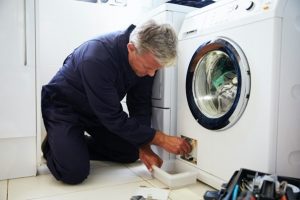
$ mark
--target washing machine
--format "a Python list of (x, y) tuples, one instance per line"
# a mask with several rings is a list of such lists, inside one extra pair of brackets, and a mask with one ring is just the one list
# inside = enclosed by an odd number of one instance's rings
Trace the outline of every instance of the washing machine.
[(178, 84), (177, 129), (178, 134), (195, 142), (194, 153), (189, 159), (180, 156), (179, 160), (195, 167), (200, 172), (197, 178), (218, 189), (222, 183), (227, 182), (235, 170), (246, 168), (280, 175), (300, 178), (300, 55), (300, 0), (222, 0), (199, 10), (191, 12), (186, 16), (179, 34)]

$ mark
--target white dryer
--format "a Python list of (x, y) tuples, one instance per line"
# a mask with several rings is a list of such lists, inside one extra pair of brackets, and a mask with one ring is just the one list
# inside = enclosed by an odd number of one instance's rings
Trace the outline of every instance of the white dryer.
[(227, 182), (235, 170), (245, 168), (287, 176), (300, 177), (300, 66), (300, 0), (223, 0), (196, 11), (191, 12), (186, 16), (179, 34), (178, 85), (177, 131), (182, 135), (197, 140), (196, 162), (191, 163), (180, 158), (181, 162), (189, 163), (199, 169), (199, 179), (217, 188), (223, 182)]
[[(167, 67), (158, 71), (155, 76), (153, 85), (152, 94), (152, 127), (156, 129), (172, 135), (176, 135), (176, 107), (177, 103), (176, 98), (177, 66), (177, 62), (173, 66)], [(145, 14), (139, 21), (138, 24), (140, 24), (150, 19), (152, 19), (160, 23), (169, 23), (175, 30), (177, 34), (180, 29), (185, 16), (189, 12), (194, 10), (197, 8), (169, 3), (165, 3)], [(164, 160), (168, 160), (176, 158), (171, 154), (156, 146), (152, 146), (153, 151), (159, 155)], [(125, 98), (122, 101), (123, 110), (127, 111), (126, 101)]]

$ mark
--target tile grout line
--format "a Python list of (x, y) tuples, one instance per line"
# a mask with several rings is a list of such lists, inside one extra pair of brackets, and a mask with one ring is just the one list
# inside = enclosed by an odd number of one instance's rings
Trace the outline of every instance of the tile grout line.
[(8, 200), (8, 198), (9, 192), (8, 194), (9, 190), (9, 178), (7, 181), (7, 185), (6, 192), (7, 190), (6, 195), (6, 200)]

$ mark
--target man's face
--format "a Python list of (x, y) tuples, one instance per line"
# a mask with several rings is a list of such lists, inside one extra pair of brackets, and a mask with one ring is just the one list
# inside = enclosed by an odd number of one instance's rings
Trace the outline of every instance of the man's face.
[(154, 76), (156, 71), (157, 70), (163, 67), (156, 61), (154, 56), (152, 53), (138, 54), (138, 53), (136, 49), (132, 43), (130, 43), (126, 46), (128, 46), (128, 52), (129, 62), (133, 70), (136, 74), (137, 76), (141, 77), (148, 76)]

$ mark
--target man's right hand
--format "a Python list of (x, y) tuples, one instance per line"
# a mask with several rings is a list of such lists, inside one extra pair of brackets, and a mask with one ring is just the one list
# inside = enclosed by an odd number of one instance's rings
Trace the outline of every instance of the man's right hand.
[(161, 147), (167, 151), (174, 154), (179, 155), (185, 155), (191, 152), (192, 148), (190, 144), (184, 139), (176, 136), (170, 136), (163, 133), (159, 131), (156, 131), (154, 138), (151, 143), (153, 144)]

